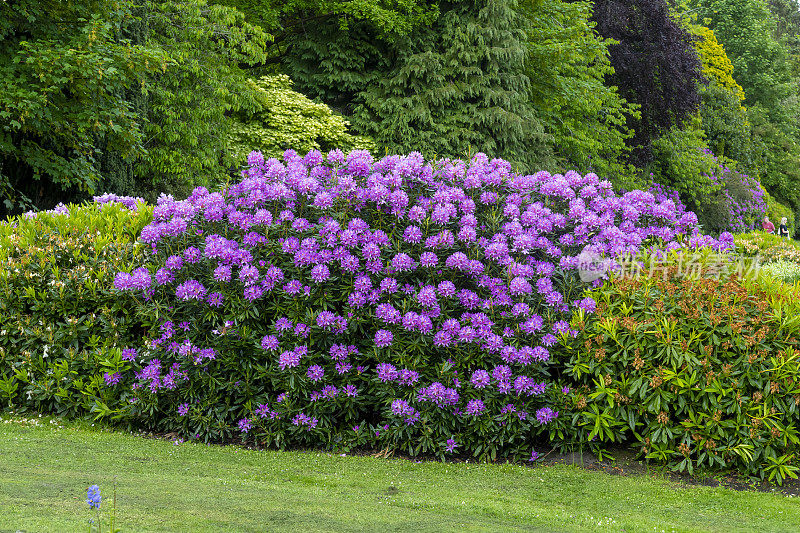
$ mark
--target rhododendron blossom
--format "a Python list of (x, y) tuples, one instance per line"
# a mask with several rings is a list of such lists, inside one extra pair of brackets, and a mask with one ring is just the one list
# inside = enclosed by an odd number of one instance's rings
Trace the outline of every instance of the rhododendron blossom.
[[(251, 154), (241, 180), (215, 193), (199, 187), (185, 200), (161, 197), (139, 239), (154, 251), (143, 268), (116, 274), (113, 287), (158, 309), (158, 320), (136, 352), (124, 351), (124, 360), (133, 370), (107, 375), (107, 386), (133, 381), (132, 416), (142, 416), (146, 408), (173, 416), (160, 427), (188, 434), (201, 426), (205, 438), (226, 438), (232, 434), (277, 445), (395, 446), (417, 454), (424, 430), (427, 453), (473, 452), (475, 446), (507, 424), (527, 444), (567, 422), (565, 397), (547, 369), (558, 353), (560, 339), (576, 334), (574, 316), (593, 313), (598, 305), (585, 292), (593, 286), (580, 280), (582, 257), (596, 258), (603, 272), (616, 267), (619, 258), (646, 249), (731, 248), (733, 239), (725, 233), (717, 240), (697, 233), (697, 218), (672, 201), (641, 190), (616, 194), (610, 184), (594, 174), (516, 174), (508, 162), (478, 153), (470, 160), (425, 161), (420, 153), (376, 159), (367, 151), (298, 154), (288, 149), (282, 160)], [(516, 443), (499, 454), (532, 449)], [(218, 412), (213, 407), (223, 398), (228, 407)]]

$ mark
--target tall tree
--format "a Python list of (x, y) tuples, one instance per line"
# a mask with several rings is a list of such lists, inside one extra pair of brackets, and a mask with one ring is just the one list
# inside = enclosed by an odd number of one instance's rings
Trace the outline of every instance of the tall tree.
[(352, 118), (354, 126), (392, 151), (421, 151), (430, 156), (462, 157), (469, 151), (481, 151), (516, 162), (528, 171), (547, 158), (549, 150), (541, 124), (536, 118), (529, 99), (530, 82), (524, 71), (525, 51), (525, 20), (519, 13), (511, 0), (469, 0), (441, 6), (442, 12), (436, 23), (427, 30), (417, 32), (398, 47), (392, 68), (380, 80), (360, 93), (360, 102)]
[(123, 95), (128, 88), (135, 86), (144, 91), (151, 89), (149, 82), (154, 74), (170, 63), (164, 51), (135, 44), (122, 36), (135, 19), (130, 3), (105, 0), (66, 3), (55, 0), (21, 0), (0, 3), (0, 199), (0, 213), (40, 204), (51, 204), (94, 189), (102, 178), (97, 164), (102, 155), (100, 147), (133, 159), (145, 154), (142, 120)]
[(714, 154), (736, 160), (749, 168), (753, 162), (752, 146), (750, 140), (751, 133), (746, 111), (741, 104), (745, 98), (744, 90), (733, 77), (733, 66), (726, 53), (724, 48), (719, 42), (711, 29), (687, 20), (686, 23), (692, 34), (697, 37), (696, 48), (702, 64), (702, 71), (707, 83), (700, 89), (702, 128), (705, 134), (708, 146)]
[(530, 97), (537, 117), (542, 121), (546, 132), (550, 135), (559, 166), (578, 169), (583, 172), (592, 170), (622, 187), (632, 188), (631, 176), (636, 174), (624, 164), (628, 154), (626, 143), (633, 133), (628, 125), (629, 121), (640, 117), (635, 105), (629, 103), (621, 97), (617, 88), (605, 82), (614, 72), (609, 57), (609, 48), (613, 42), (600, 36), (594, 29), (595, 23), (591, 21), (592, 5), (590, 1), (568, 2), (561, 0), (546, 0), (534, 3), (529, 0), (520, 5), (522, 13), (529, 19), (525, 70), (531, 82)]
[(593, 18), (597, 25), (596, 29), (603, 37), (615, 40), (617, 44), (610, 47), (611, 64), (615, 70), (609, 81), (618, 87), (623, 98), (640, 105), (641, 119), (634, 124), (635, 132), (632, 143), (635, 148), (636, 160), (640, 163), (647, 161), (650, 156), (649, 146), (655, 138), (673, 126), (679, 126), (698, 109), (700, 100), (697, 88), (701, 79), (700, 64), (693, 46), (693, 39), (681, 25), (674, 20), (666, 0), (595, 0)]
[(10, 212), (32, 204), (45, 206), (94, 193), (100, 187), (125, 182), (130, 190), (133, 177), (140, 188), (184, 190), (196, 181), (208, 181), (232, 162), (225, 145), (230, 112), (256, 103), (240, 64), (264, 61), (267, 35), (258, 28), (244, 23), (242, 14), (230, 8), (209, 5), (203, 0), (173, 0), (136, 3), (132, 0), (84, 0), (72, 2), (21, 0), (0, 3), (0, 152), (0, 209)]
[(781, 38), (786, 38), (789, 46), (793, 54), (797, 54), (800, 47), (800, 1), (796, 0), (768, 0), (767, 4), (775, 19), (776, 23), (776, 37)]
[[(419, 27), (432, 24), (438, 14), (438, 3), (427, 0), (211, 0), (215, 3), (233, 7), (244, 13), (249, 23), (259, 25), (275, 37), (268, 51), (270, 57), (257, 65), (253, 71), (255, 75), (274, 74), (274, 67), (283, 63), (291, 63), (292, 67), (287, 72), (302, 85), (302, 70), (309, 69), (313, 72), (318, 66), (328, 76), (335, 77), (337, 71), (326, 72), (326, 65), (302, 64), (305, 59), (313, 58), (317, 52), (328, 58), (325, 50), (314, 50), (314, 44), (329, 44), (339, 49), (330, 51), (330, 56), (348, 60), (369, 52), (370, 47), (390, 45), (397, 36), (408, 36)], [(343, 66), (347, 72), (353, 73), (346, 60)]]
[(243, 14), (234, 9), (208, 3), (204, 0), (170, 0), (147, 3), (146, 19), (149, 45), (166, 53), (171, 65), (157, 75), (147, 96), (147, 112), (144, 123), (146, 156), (137, 165), (137, 175), (144, 180), (150, 180), (154, 188), (185, 190), (197, 183), (207, 184), (226, 173), (228, 167), (243, 163), (235, 159), (228, 145), (231, 123), (230, 114), (244, 108), (257, 109), (256, 95), (248, 79), (248, 73), (243, 67), (266, 59), (266, 47), (269, 37), (261, 28), (245, 23)]
[(733, 75), (737, 82), (743, 87), (746, 98), (745, 105), (749, 107), (758, 104), (767, 110), (773, 120), (781, 121), (787, 119), (784, 102), (793, 92), (791, 82), (787, 51), (785, 47), (776, 37), (777, 29), (775, 21), (764, 0), (693, 0), (689, 3), (698, 13), (703, 24), (713, 30), (716, 37), (722, 44), (733, 65)]
[(332, 108), (347, 115), (351, 115), (362, 91), (367, 87), (376, 83), (391, 69), (398, 49), (405, 40), (397, 34), (392, 38), (381, 39), (368, 22), (352, 22), (345, 31), (336, 20), (327, 20), (316, 24), (312, 31), (301, 32), (288, 38), (282, 58), (284, 70), (296, 84), (299, 91), (313, 99), (322, 100)]
[(800, 209), (800, 148), (797, 137), (800, 130), (797, 123), (800, 112), (796, 79), (792, 78), (790, 56), (785, 40), (781, 38), (775, 18), (764, 0), (692, 0), (688, 3), (698, 14), (705, 25), (712, 29), (733, 64), (733, 77), (744, 88), (748, 122), (750, 126), (752, 162), (746, 170), (752, 175), (757, 175), (761, 182), (776, 199)]

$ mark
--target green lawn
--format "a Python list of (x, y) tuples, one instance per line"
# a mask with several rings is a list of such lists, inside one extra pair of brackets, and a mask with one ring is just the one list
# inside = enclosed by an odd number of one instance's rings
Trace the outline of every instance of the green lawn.
[(117, 520), (122, 531), (511, 531), (800, 531), (800, 501), (780, 495), (683, 486), (646, 476), (620, 477), (563, 466), (529, 468), (525, 466), (424, 463), (309, 452), (250, 451), (237, 448), (173, 443), (43, 419), (39, 424), (11, 421), (7, 414), (0, 424), (0, 531), (55, 532), (85, 531), (90, 514), (85, 491), (91, 483), (100, 485), (106, 509), (115, 475), (118, 483)]

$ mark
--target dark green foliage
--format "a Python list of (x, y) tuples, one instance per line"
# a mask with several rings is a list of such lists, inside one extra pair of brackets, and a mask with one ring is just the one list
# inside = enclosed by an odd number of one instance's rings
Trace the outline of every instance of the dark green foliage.
[[(233, 7), (245, 14), (249, 23), (258, 25), (269, 31), (275, 31), (278, 43), (291, 35), (308, 31), (314, 31), (318, 24), (333, 21), (343, 29), (349, 28), (352, 23), (365, 24), (382, 37), (392, 34), (407, 34), (420, 24), (429, 23), (435, 18), (437, 11), (436, 6), (413, 0), (314, 0), (218, 0), (213, 3)], [(275, 50), (280, 54), (282, 50)]]
[(750, 165), (754, 162), (750, 137), (751, 133), (746, 111), (741, 107), (735, 94), (728, 90), (719, 86), (715, 81), (710, 81), (708, 85), (701, 89), (701, 100), (700, 115), (702, 119), (702, 127), (708, 146), (715, 154), (736, 160), (746, 165)]
[[(592, 9), (589, 2), (528, 1), (518, 6), (465, 3), (442, 4), (440, 18), (433, 27), (416, 29), (407, 39), (398, 35), (381, 39), (367, 23), (350, 23), (345, 31), (332, 20), (315, 25), (314, 31), (296, 35), (287, 41), (284, 64), (300, 91), (347, 115), (353, 113), (354, 127), (373, 136), (379, 143), (401, 151), (427, 149), (440, 155), (463, 154), (471, 145), (473, 150), (494, 136), (498, 149), (509, 144), (525, 145), (522, 160), (533, 170), (542, 168), (594, 170), (620, 183), (629, 172), (624, 166), (625, 139), (632, 134), (625, 123), (636, 111), (603, 81), (612, 71), (608, 58), (608, 42), (599, 37), (588, 20)], [(463, 46), (472, 39), (501, 44), (488, 51), (495, 57), (481, 51), (482, 45)], [(493, 117), (509, 123), (510, 127), (492, 129), (485, 123)], [(509, 108), (501, 111), (488, 100), (501, 98)], [(409, 132), (422, 124), (423, 135)]]
[(734, 468), (780, 483), (788, 477), (797, 477), (797, 454), (800, 442), (796, 421), (800, 415), (800, 354), (796, 337), (800, 320), (796, 315), (796, 294), (766, 294), (757, 289), (747, 289), (741, 279), (689, 279), (681, 276), (674, 265), (653, 277), (634, 280), (617, 279), (596, 292), (599, 312), (586, 323), (571, 349), (567, 372), (577, 390), (573, 423), (586, 431), (586, 441), (599, 448), (610, 442), (634, 443), (646, 459), (667, 465), (675, 471)]
[(133, 20), (132, 4), (100, 0), (89, 2), (66, 3), (52, 0), (45, 1), (23, 0), (0, 3), (0, 155), (0, 214), (33, 204), (53, 205), (58, 201), (94, 190), (101, 179), (98, 159), (102, 158), (101, 150), (117, 152), (123, 158), (143, 156), (146, 145), (140, 119), (122, 95), (126, 89), (136, 85), (139, 90), (147, 90), (149, 77), (165, 59), (162, 51), (136, 45), (122, 36)]
[(786, 110), (783, 106), (784, 101), (793, 91), (790, 83), (788, 57), (786, 49), (776, 37), (776, 24), (765, 2), (761, 0), (693, 0), (690, 4), (697, 10), (703, 23), (713, 30), (717, 38), (722, 44), (734, 67), (734, 77), (744, 89), (746, 99), (745, 103), (748, 107), (759, 104), (767, 110), (771, 120), (780, 120), (785, 116)]
[(184, 192), (197, 182), (206, 184), (235, 164), (227, 150), (228, 113), (254, 104), (245, 73), (238, 65), (263, 61), (267, 37), (260, 29), (243, 23), (243, 15), (229, 8), (207, 5), (204, 0), (175, 0), (137, 5), (132, 1), (38, 2), (28, 1), (0, 4), (0, 153), (0, 213), (14, 211), (29, 205), (48, 206), (109, 187), (121, 193)]
[(520, 9), (529, 20), (530, 28), (527, 44), (526, 72), (530, 80), (530, 96), (537, 118), (542, 121), (546, 133), (551, 136), (553, 148), (560, 166), (585, 172), (590, 170), (620, 186), (630, 189), (635, 188), (629, 181), (630, 170), (624, 164), (628, 149), (625, 142), (633, 135), (627, 121), (641, 117), (634, 106), (619, 95), (617, 88), (605, 82), (614, 72), (609, 59), (609, 47), (613, 42), (598, 36), (591, 21), (592, 3), (587, 1), (565, 2), (558, 0), (546, 0), (542, 2), (523, 2)]
[(800, 206), (800, 148), (797, 143), (797, 139), (786, 131), (786, 126), (770, 120), (768, 111), (759, 105), (748, 108), (748, 117), (751, 127), (751, 139), (754, 164), (760, 171), (760, 179), (764, 186), (777, 200), (796, 208)]
[(768, 0), (767, 4), (775, 19), (776, 27), (776, 37), (785, 40), (790, 56), (793, 76), (797, 77), (800, 73), (800, 2), (797, 0)]
[(372, 137), (380, 147), (399, 152), (421, 151), (428, 156), (459, 157), (470, 151), (484, 151), (512, 161), (531, 171), (535, 165), (549, 160), (546, 134), (528, 99), (530, 82), (524, 71), (525, 51), (525, 20), (508, 0), (479, 0), (475, 2), (463, 2), (442, 8), (442, 14), (432, 27), (416, 31), (413, 36), (398, 43), (396, 57), (390, 70), (360, 93), (361, 104), (356, 108), (352, 121), (358, 130)]
[(204, 0), (150, 2), (146, 15), (149, 43), (166, 52), (169, 62), (154, 81), (153, 88), (148, 94), (145, 126), (147, 155), (135, 169), (140, 180), (149, 180), (152, 192), (188, 192), (194, 184), (209, 184), (215, 178), (222, 178), (230, 166), (240, 164), (228, 150), (229, 114), (243, 108), (256, 108), (255, 95), (240, 64), (254, 63), (264, 59), (267, 36), (259, 28), (246, 24), (241, 13), (226, 7), (206, 4)]
[(345, 32), (333, 20), (315, 24), (314, 30), (293, 36), (288, 43), (290, 51), (283, 58), (285, 71), (296, 84), (299, 91), (310, 98), (321, 100), (340, 113), (350, 116), (361, 91), (374, 84), (390, 69), (394, 55), (392, 48), (388, 43), (378, 39), (365, 23), (351, 23)]
[(118, 347), (140, 337), (145, 328), (134, 316), (133, 309), (122, 307), (113, 287), (114, 276), (119, 269), (136, 267), (144, 258), (143, 247), (135, 241), (140, 229), (152, 219), (152, 208), (142, 205), (136, 213), (116, 205), (89, 205), (84, 207), (70, 206), (70, 215), (39, 214), (35, 219), (18, 218), (10, 224), (0, 224), (0, 391), (1, 405), (69, 416), (83, 416), (109, 403), (125, 400), (104, 384), (103, 374), (126, 369)]
[(775, 18), (777, 33), (778, 36), (785, 36), (789, 38), (796, 38), (800, 32), (800, 2), (797, 0), (767, 0), (766, 4)]

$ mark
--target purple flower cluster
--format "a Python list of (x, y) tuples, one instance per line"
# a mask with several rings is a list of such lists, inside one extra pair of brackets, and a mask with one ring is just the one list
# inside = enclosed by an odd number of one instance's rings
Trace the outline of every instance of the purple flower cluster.
[(478, 416), (484, 413), (486, 409), (484, 402), (479, 399), (474, 399), (469, 401), (468, 401), (465, 412), (467, 416)]
[(392, 332), (382, 329), (375, 333), (374, 341), (376, 346), (382, 348), (391, 346), (393, 341), (394, 336), (393, 336)]
[[(761, 223), (768, 209), (764, 190), (758, 180), (729, 168), (726, 164), (720, 161), (710, 151), (706, 150), (707, 154), (711, 156), (716, 164), (709, 175), (704, 176), (710, 180), (715, 189), (709, 199), (724, 207), (725, 220), (713, 220), (718, 229), (738, 233), (742, 233), (756, 229), (760, 229)], [(718, 211), (712, 207), (711, 210)]]
[(307, 350), (306, 346), (299, 346), (294, 349), (282, 352), (279, 357), (279, 366), (280, 370), (284, 370), (288, 368), (292, 368), (296, 367), (300, 364), (300, 360)]
[[(240, 181), (217, 193), (199, 187), (184, 201), (162, 195), (139, 239), (155, 251), (147, 267), (116, 274), (115, 289), (146, 296), (168, 319), (153, 336), (143, 357), (127, 351), (123, 356), (137, 367), (137, 385), (155, 394), (192, 381), (229, 383), (253, 405), (265, 406), (263, 396), (288, 390), (273, 407), (238, 413), (228, 423), (251, 435), (272, 423), (270, 431), (322, 426), (350, 429), (384, 406), (411, 431), (420, 419), (448, 430), (438, 437), (448, 453), (455, 451), (454, 424), (468, 428), (511, 410), (530, 430), (533, 411), (540, 426), (554, 421), (563, 394), (549, 384), (550, 350), (562, 335), (576, 335), (568, 321), (577, 309), (592, 314), (596, 306), (579, 279), (579, 255), (588, 253), (610, 262), (646, 247), (732, 247), (727, 237), (715, 240), (696, 233), (697, 218), (674, 199), (642, 190), (616, 194), (609, 183), (590, 173), (516, 175), (508, 162), (477, 154), (469, 161), (449, 160), (427, 163), (419, 153), (375, 159), (368, 151), (311, 153), (303, 157), (290, 150), (281, 161), (252, 153)], [(172, 395), (186, 417), (184, 388)], [(388, 434), (382, 425), (368, 433)]]
[(138, 205), (145, 202), (142, 197), (121, 196), (111, 193), (106, 193), (100, 196), (94, 196), (93, 199), (94, 203), (102, 205), (109, 204), (119, 204), (132, 211), (136, 211), (138, 209)]
[(420, 414), (415, 408), (411, 407), (406, 400), (396, 399), (391, 403), (391, 407), (390, 409), (393, 415), (403, 417), (406, 424), (409, 425), (414, 425), (419, 420)]
[(118, 372), (111, 373), (105, 372), (103, 377), (106, 385), (111, 386), (117, 385), (120, 382), (122, 375)]
[[(179, 363), (173, 363), (169, 368), (167, 373), (162, 374), (162, 362), (158, 359), (151, 359), (146, 366), (134, 374), (137, 382), (132, 385), (134, 390), (143, 388), (153, 394), (158, 393), (161, 389), (170, 391), (175, 390), (187, 377), (186, 372), (182, 371)], [(116, 384), (109, 381), (115, 379), (117, 383), (120, 378), (111, 376), (110, 380), (106, 379), (106, 384)]]
[(123, 291), (128, 290), (145, 291), (151, 287), (152, 282), (152, 278), (147, 268), (141, 267), (136, 269), (131, 273), (120, 272), (116, 274), (114, 281), (114, 285), (117, 290)]
[(540, 424), (545, 425), (557, 418), (559, 413), (557, 411), (553, 411), (550, 407), (544, 407), (536, 411), (536, 419)]
[(460, 396), (454, 388), (448, 388), (439, 382), (435, 382), (430, 385), (422, 388), (418, 390), (417, 397), (417, 402), (430, 402), (439, 407), (448, 406), (454, 406), (459, 402)]
[(309, 431), (312, 429), (316, 428), (319, 422), (318, 418), (307, 415), (301, 412), (294, 416), (291, 423), (295, 426), (304, 427)]

